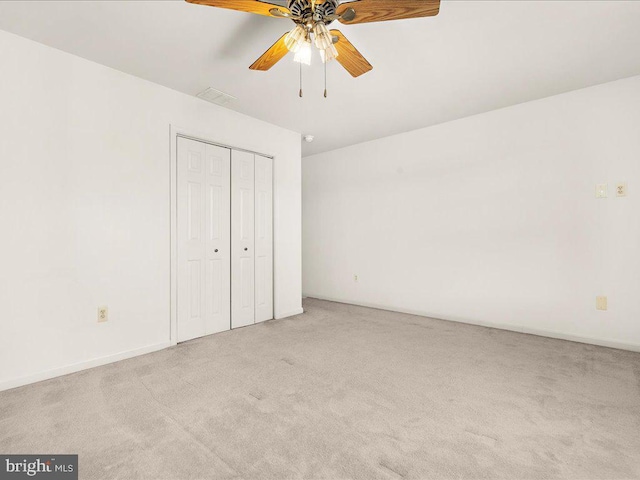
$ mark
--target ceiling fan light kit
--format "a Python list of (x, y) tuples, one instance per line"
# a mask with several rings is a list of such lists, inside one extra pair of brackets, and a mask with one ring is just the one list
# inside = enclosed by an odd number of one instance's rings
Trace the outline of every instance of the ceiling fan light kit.
[(311, 64), (312, 50), (311, 41), (307, 39), (301, 43), (297, 49), (294, 57), (294, 61), (305, 65), (310, 66)]
[(339, 30), (329, 30), (328, 25), (335, 21), (345, 24), (356, 24), (434, 16), (439, 13), (440, 0), (286, 0), (286, 9), (280, 0), (185, 0), (192, 3), (230, 9), (273, 17), (291, 19), (295, 24), (294, 28), (279, 39), (260, 57), (249, 68), (253, 70), (267, 71), (290, 52), (295, 53), (294, 60), (300, 64), (300, 75), (301, 81), (300, 96), (302, 96), (302, 65), (311, 65), (312, 44), (318, 49), (322, 61), (325, 66), (325, 97), (327, 96), (326, 87), (326, 64), (335, 58), (354, 78), (371, 71), (373, 67)]
[(285, 45), (289, 51), (293, 52), (297, 52), (300, 47), (301, 47), (302, 43), (306, 41), (307, 35), (307, 31), (302, 25), (298, 24), (297, 26), (286, 35), (284, 41)]

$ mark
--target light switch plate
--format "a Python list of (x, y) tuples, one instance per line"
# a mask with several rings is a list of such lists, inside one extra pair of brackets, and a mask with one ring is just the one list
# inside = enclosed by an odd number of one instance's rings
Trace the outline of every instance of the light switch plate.
[(600, 296), (596, 297), (596, 309), (606, 311), (608, 307), (608, 303), (607, 298), (606, 296)]
[(627, 184), (623, 182), (616, 184), (616, 196), (619, 197), (623, 197), (627, 196)]
[(108, 320), (108, 307), (106, 306), (101, 306), (99, 307), (98, 308), (98, 323), (107, 322)]
[(608, 188), (607, 184), (598, 184), (596, 187), (596, 198), (600, 199), (601, 198), (607, 198), (607, 192)]

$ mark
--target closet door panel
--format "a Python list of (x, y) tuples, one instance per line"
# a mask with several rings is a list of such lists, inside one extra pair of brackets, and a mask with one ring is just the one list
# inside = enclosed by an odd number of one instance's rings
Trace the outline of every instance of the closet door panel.
[(186, 139), (178, 138), (178, 209), (177, 213), (178, 243), (178, 314), (177, 334), (179, 343), (205, 335), (204, 274), (204, 267), (206, 242), (205, 237), (205, 183), (204, 178), (205, 144)]
[(206, 230), (207, 234), (206, 251), (206, 270), (205, 274), (206, 288), (206, 317), (205, 324), (206, 334), (212, 334), (230, 329), (231, 305), (231, 275), (230, 271), (231, 251), (230, 189), (231, 161), (231, 150), (211, 145), (206, 145), (206, 179), (207, 185), (206, 208)]
[(230, 329), (230, 176), (231, 150), (180, 137), (177, 142), (178, 156), (177, 262), (178, 266), (177, 327), (177, 338), (179, 342)]
[(273, 318), (273, 179), (273, 159), (256, 155), (255, 160), (255, 282), (255, 321), (260, 322)]
[(253, 154), (233, 150), (232, 155), (231, 193), (232, 229), (231, 241), (232, 245), (231, 279), (232, 293), (231, 291), (232, 329), (252, 324), (255, 320), (255, 220), (255, 162)]

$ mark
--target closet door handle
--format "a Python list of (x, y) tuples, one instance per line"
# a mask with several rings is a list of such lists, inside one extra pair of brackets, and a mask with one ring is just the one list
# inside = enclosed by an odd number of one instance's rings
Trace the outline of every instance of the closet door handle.
[(215, 249), (215, 253), (219, 252), (218, 251), (218, 249)]
[(244, 251), (248, 251), (248, 247), (247, 249), (245, 246)]

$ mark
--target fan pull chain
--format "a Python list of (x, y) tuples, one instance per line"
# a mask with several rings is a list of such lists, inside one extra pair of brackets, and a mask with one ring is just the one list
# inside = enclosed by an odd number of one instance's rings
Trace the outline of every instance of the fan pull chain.
[(299, 97), (301, 98), (303, 97), (302, 80), (302, 63), (300, 63), (300, 84)]
[(327, 98), (327, 63), (325, 60), (324, 67), (324, 81), (325, 85), (324, 92), (324, 98)]

